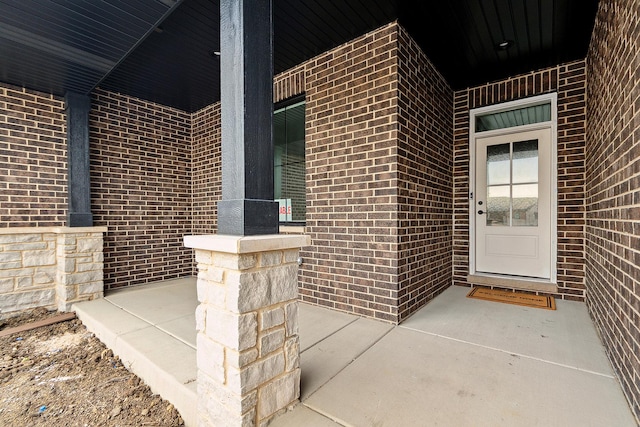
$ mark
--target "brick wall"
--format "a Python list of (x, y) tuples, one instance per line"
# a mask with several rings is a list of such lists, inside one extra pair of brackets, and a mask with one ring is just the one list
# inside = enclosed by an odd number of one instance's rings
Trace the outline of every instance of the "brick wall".
[[(302, 300), (397, 323), (452, 283), (465, 284), (468, 266), (468, 109), (554, 91), (558, 91), (559, 297), (577, 299), (584, 298), (584, 224), (585, 63), (580, 61), (453, 93), (401, 26), (392, 23), (332, 50), (275, 77), (274, 103), (304, 93), (306, 101), (306, 158), (307, 204), (306, 231), (312, 238), (312, 244), (301, 252), (305, 262), (299, 271)], [(216, 204), (220, 197), (220, 109), (217, 103), (192, 114), (107, 92), (97, 91), (91, 115), (92, 201), (96, 224), (110, 227), (105, 237), (105, 284), (107, 289), (192, 274), (194, 266), (191, 252), (182, 247), (182, 235), (216, 232)], [(59, 99), (57, 106), (63, 131), (64, 118)], [(60, 145), (64, 148), (64, 134), (60, 134)], [(56, 182), (64, 183), (64, 174)]]
[(302, 300), (338, 309), (395, 322), (398, 316), (397, 297), (398, 282), (397, 267), (397, 72), (397, 25), (391, 24), (317, 57), (307, 63), (305, 69), (306, 115), (307, 216), (306, 231), (312, 238), (311, 245), (302, 254), (305, 260), (300, 272), (300, 291)]
[(54, 96), (0, 84), (0, 227), (27, 227), (60, 226), (65, 225), (67, 208), (66, 163), (66, 123), (63, 99)]
[(274, 94), (274, 103), (276, 103), (298, 95), (304, 94), (306, 89), (306, 79), (305, 81), (306, 74), (305, 72), (307, 63), (303, 63), (274, 77), (273, 96)]
[(307, 214), (305, 231), (312, 237), (312, 245), (300, 252), (305, 261), (300, 270), (301, 298), (308, 302), (395, 322), (400, 321), (451, 284), (452, 134), (452, 91), (403, 28), (393, 23), (331, 51), (276, 77), (274, 88), (276, 102), (301, 93), (306, 95)]
[(557, 91), (558, 123), (557, 148), (558, 222), (558, 250), (557, 269), (558, 291), (555, 295), (562, 299), (584, 300), (585, 294), (584, 238), (585, 216), (585, 200), (584, 187), (585, 183), (586, 87), (586, 76), (585, 61), (581, 60), (464, 90), (457, 91), (454, 96), (454, 178), (453, 275), (454, 284), (468, 286), (467, 277), (469, 265), (468, 201), (469, 187), (469, 110), (475, 108)]
[[(182, 235), (191, 233), (191, 164), (191, 116), (183, 112), (107, 92), (96, 92), (90, 118), (92, 201), (95, 224), (109, 226), (109, 232), (105, 234), (105, 289), (188, 275), (193, 273), (193, 255), (182, 244)], [(67, 207), (66, 122), (64, 99), (6, 85), (0, 86), (0, 227), (40, 227), (65, 226)]]
[(183, 236), (191, 233), (191, 116), (184, 112), (126, 96), (98, 90), (93, 96), (90, 117), (90, 140), (92, 203), (95, 226), (109, 226), (104, 238), (104, 274), (105, 290), (190, 275), (194, 269), (192, 251), (183, 246)]
[[(304, 262), (300, 269), (300, 295), (302, 300), (336, 309), (392, 321), (398, 320), (397, 298), (398, 292), (397, 257), (397, 65), (397, 25), (390, 24), (276, 76), (274, 80), (274, 103), (305, 93), (307, 211), (305, 232), (311, 236), (312, 244), (301, 251)], [(207, 187), (214, 198), (219, 194), (221, 174), (195, 159), (193, 177), (202, 176), (194, 190), (194, 200), (201, 193), (202, 211), (213, 212), (214, 200), (206, 200)], [(219, 123), (219, 106), (194, 114), (194, 154), (219, 152), (219, 130), (204, 136), (204, 131), (197, 132), (198, 121)], [(196, 213), (193, 231), (215, 229), (215, 214), (208, 216), (209, 220), (198, 218)]]
[(193, 234), (213, 234), (217, 229), (217, 203), (221, 198), (221, 128), (220, 103), (218, 102), (192, 114), (192, 147), (191, 151), (192, 161), (192, 178)]
[(587, 58), (588, 82), (588, 118), (586, 183), (587, 187), (586, 262), (587, 305), (604, 342), (608, 355), (638, 422), (640, 424), (640, 161), (640, 112), (638, 108), (640, 88), (640, 73), (637, 47), (640, 43), (640, 13), (636, 2), (631, 0), (600, 1), (593, 35)]
[(403, 319), (452, 284), (452, 187), (453, 93), (444, 79), (404, 29), (399, 27), (399, 78), (397, 171), (398, 185), (398, 241), (399, 319)]

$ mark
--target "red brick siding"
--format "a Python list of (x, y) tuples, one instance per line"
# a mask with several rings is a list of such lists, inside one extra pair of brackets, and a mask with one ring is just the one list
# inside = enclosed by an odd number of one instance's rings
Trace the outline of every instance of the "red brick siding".
[(221, 126), (220, 103), (218, 102), (192, 114), (192, 148), (191, 152), (192, 160), (192, 176), (193, 234), (214, 234), (217, 229), (217, 203), (221, 198)]
[(67, 197), (66, 122), (63, 99), (54, 96), (7, 85), (0, 85), (0, 227), (25, 227), (64, 226), (66, 221)]
[(304, 94), (306, 85), (305, 80), (305, 74), (306, 62), (300, 65), (275, 76), (274, 81), (273, 93), (274, 97), (274, 103), (282, 101), (297, 95)]
[[(390, 24), (274, 77), (274, 103), (305, 93), (306, 107), (306, 183), (307, 212), (305, 232), (311, 236), (312, 244), (301, 252), (304, 262), (300, 270), (300, 294), (302, 300), (340, 310), (395, 322), (405, 317), (451, 283), (451, 100), (453, 95), (444, 81), (404, 31), (395, 24)], [(219, 152), (219, 130), (211, 131), (207, 137), (197, 130), (199, 121), (218, 124), (219, 110), (218, 106), (194, 114), (194, 232), (215, 230), (214, 202), (219, 197), (220, 175), (215, 162), (197, 159), (204, 152), (213, 159)], [(415, 53), (419, 58), (403, 57), (403, 108), (399, 107), (398, 67), (399, 31), (403, 34), (401, 50), (406, 54)], [(398, 211), (398, 193), (414, 186), (421, 181), (410, 197), (404, 196), (404, 205)], [(399, 232), (404, 236), (404, 250), (399, 254)], [(398, 131), (399, 111), (404, 124), (402, 137)], [(418, 227), (410, 210), (421, 216)], [(399, 276), (399, 256), (403, 264), (403, 276)], [(398, 228), (399, 212), (403, 212), (403, 224)], [(419, 96), (414, 95), (416, 88), (426, 90)], [(400, 160), (398, 153), (401, 144), (403, 155)], [(401, 164), (403, 169), (401, 180), (398, 170)], [(420, 68), (416, 74), (412, 70), (413, 65)], [(398, 303), (400, 289), (404, 300)], [(416, 122), (426, 114), (427, 120)], [(199, 169), (203, 179), (197, 179)], [(198, 218), (197, 209), (204, 213)]]
[(640, 145), (640, 70), (637, 47), (640, 43), (640, 14), (637, 1), (629, 0), (600, 1), (593, 35), (587, 58), (588, 96), (587, 168), (586, 172), (587, 194), (586, 255), (587, 271), (586, 278), (588, 307), (607, 350), (608, 355), (638, 422), (640, 424)]
[(397, 265), (397, 51), (397, 24), (390, 24), (317, 57), (305, 64), (306, 120), (307, 204), (306, 232), (311, 236), (311, 245), (302, 254), (305, 260), (300, 272), (300, 294), (304, 301), (390, 321), (398, 321), (397, 295), (398, 284)]
[[(397, 181), (394, 177), (396, 165), (397, 84), (395, 80), (397, 47), (396, 26), (392, 24), (324, 54), (279, 75), (274, 80), (274, 103), (301, 94), (306, 94), (306, 196), (307, 200), (306, 231), (312, 238), (312, 244), (301, 252), (304, 262), (300, 271), (300, 293), (303, 300), (341, 310), (393, 321), (397, 321), (397, 270), (396, 201)], [(194, 181), (194, 209), (198, 208), (198, 196), (209, 192), (214, 197), (219, 194), (221, 175), (219, 171), (205, 169), (215, 167), (216, 163), (197, 159), (204, 151), (218, 156), (220, 133), (216, 131), (208, 137), (199, 136), (198, 125), (199, 120), (219, 123), (219, 106), (209, 112), (199, 112), (194, 115), (194, 179), (202, 168), (203, 179)], [(211, 209), (211, 229), (215, 228), (214, 200), (206, 207), (204, 196), (202, 210)], [(208, 229), (194, 212), (194, 230)]]
[(578, 61), (558, 67), (558, 116), (557, 159), (558, 175), (557, 179), (558, 193), (558, 254), (557, 263), (558, 293), (563, 299), (584, 301), (585, 293), (585, 239), (584, 230), (586, 218), (585, 193), (585, 151), (586, 129), (586, 72), (585, 61)]
[(453, 93), (447, 83), (404, 29), (399, 27), (399, 45), (398, 158), (398, 218), (399, 320), (402, 320), (452, 284), (452, 211)]
[(188, 113), (118, 94), (98, 91), (93, 96), (90, 117), (90, 131), (92, 206), (95, 225), (109, 226), (104, 241), (105, 266), (104, 271), (105, 289), (110, 289), (191, 275), (193, 271), (192, 250), (183, 247), (183, 236), (191, 233), (191, 118)]
[(454, 177), (453, 276), (454, 284), (467, 286), (469, 242), (468, 226), (469, 160), (469, 109), (480, 107), (557, 91), (558, 97), (557, 173), (558, 179), (558, 257), (557, 261), (558, 287), (557, 298), (583, 300), (585, 291), (584, 278), (585, 274), (584, 253), (585, 203), (584, 187), (585, 183), (586, 89), (585, 61), (581, 60), (497, 82), (490, 83), (476, 87), (458, 91), (454, 94)]

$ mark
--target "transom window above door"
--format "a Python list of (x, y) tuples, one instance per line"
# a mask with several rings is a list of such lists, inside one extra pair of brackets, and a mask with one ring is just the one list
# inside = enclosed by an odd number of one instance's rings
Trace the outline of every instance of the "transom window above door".
[(547, 103), (508, 110), (479, 115), (475, 116), (475, 132), (481, 132), (509, 128), (538, 123), (547, 122), (551, 120), (551, 102)]

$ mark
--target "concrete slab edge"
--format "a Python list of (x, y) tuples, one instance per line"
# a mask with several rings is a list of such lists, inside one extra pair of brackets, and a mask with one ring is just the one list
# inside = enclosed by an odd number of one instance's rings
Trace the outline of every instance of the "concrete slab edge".
[(77, 318), (81, 321), (88, 331), (94, 334), (107, 348), (112, 349), (115, 344), (116, 334), (110, 333), (108, 329), (102, 327), (102, 323), (88, 312), (80, 305), (80, 306), (76, 304), (72, 306), (72, 310), (76, 313)]
[(196, 407), (197, 396), (195, 392), (172, 375), (160, 367), (151, 359), (120, 337), (117, 336), (115, 346), (110, 349), (119, 357), (124, 365), (132, 372), (137, 375), (150, 387), (152, 391), (168, 401), (177, 409), (185, 422), (185, 425), (190, 426), (196, 425), (197, 416)]
[[(171, 402), (181, 415), (187, 426), (195, 426), (197, 418), (196, 407), (197, 396), (195, 391), (165, 372), (149, 359), (141, 353), (104, 327), (104, 323), (94, 317), (80, 306), (74, 305), (73, 309), (78, 317), (88, 330), (96, 336), (105, 346), (113, 351), (130, 371), (137, 375), (150, 387), (153, 392), (159, 394), (162, 398)], [(164, 379), (157, 378), (159, 372)]]

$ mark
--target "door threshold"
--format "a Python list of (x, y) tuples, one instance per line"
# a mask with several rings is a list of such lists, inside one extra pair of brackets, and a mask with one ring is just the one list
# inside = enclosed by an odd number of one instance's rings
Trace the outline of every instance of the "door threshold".
[(467, 276), (467, 283), (475, 285), (494, 286), (512, 289), (532, 291), (548, 293), (558, 293), (557, 284), (539, 279), (519, 277), (491, 275), (475, 274), (471, 274)]

